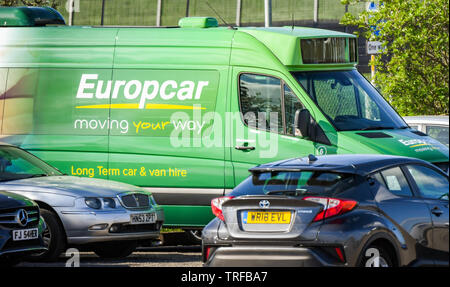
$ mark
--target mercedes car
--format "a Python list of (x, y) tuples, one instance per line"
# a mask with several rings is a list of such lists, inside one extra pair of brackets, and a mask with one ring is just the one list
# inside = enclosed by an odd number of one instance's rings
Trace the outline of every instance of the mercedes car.
[(30, 199), (16, 194), (0, 191), (0, 266), (11, 266), (16, 264), (33, 254), (37, 254), (47, 251), (42, 236), (46, 226), (40, 214), (38, 205)]

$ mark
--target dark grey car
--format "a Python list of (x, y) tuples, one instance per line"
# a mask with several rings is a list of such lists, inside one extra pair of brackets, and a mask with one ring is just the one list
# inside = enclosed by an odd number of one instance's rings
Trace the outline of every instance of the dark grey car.
[(239, 185), (229, 195), (212, 200), (212, 210), (217, 217), (208, 224), (203, 231), (203, 259), (205, 266), (363, 266), (448, 265), (449, 257), (448, 176), (438, 168), (421, 160), (403, 157), (375, 155), (335, 155), (317, 157), (297, 158), (259, 166), (251, 169), (252, 175)]

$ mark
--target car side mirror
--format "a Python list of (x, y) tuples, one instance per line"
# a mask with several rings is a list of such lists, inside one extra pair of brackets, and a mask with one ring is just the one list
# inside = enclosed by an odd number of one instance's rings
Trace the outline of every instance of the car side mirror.
[(296, 110), (294, 122), (295, 124), (295, 135), (297, 136), (306, 137), (304, 138), (310, 137), (310, 130), (311, 116), (310, 112), (306, 109)]

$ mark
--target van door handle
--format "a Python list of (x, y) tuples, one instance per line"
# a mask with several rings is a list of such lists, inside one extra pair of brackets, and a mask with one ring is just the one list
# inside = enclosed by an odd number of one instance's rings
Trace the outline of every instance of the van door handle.
[(235, 149), (238, 150), (246, 151), (247, 150), (255, 150), (255, 147), (253, 146), (235, 146)]
[(431, 211), (434, 215), (439, 216), (443, 214), (443, 211), (436, 206), (437, 207), (434, 207)]

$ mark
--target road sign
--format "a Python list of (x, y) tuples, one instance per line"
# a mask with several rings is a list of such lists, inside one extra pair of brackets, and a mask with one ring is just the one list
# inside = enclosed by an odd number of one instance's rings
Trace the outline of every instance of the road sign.
[(371, 55), (374, 54), (378, 54), (382, 53), (383, 50), (382, 43), (378, 41), (368, 41), (367, 44), (367, 54)]

